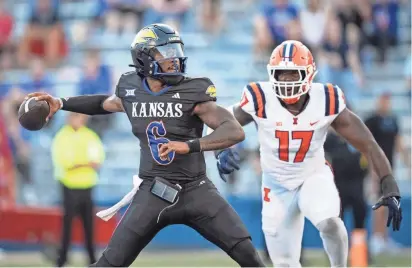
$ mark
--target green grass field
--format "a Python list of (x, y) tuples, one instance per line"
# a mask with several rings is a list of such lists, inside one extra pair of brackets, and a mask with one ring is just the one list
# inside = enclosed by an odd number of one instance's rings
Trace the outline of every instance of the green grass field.
[[(237, 264), (230, 259), (225, 253), (218, 251), (148, 251), (142, 253), (132, 266), (138, 267), (237, 267)], [(27, 253), (7, 253), (0, 257), (0, 267), (53, 267), (53, 264), (44, 257), (41, 253), (31, 252)], [(410, 250), (405, 250), (395, 255), (383, 255), (375, 258), (370, 267), (411, 267), (411, 254)], [(328, 266), (328, 261), (322, 250), (308, 250), (304, 252), (307, 263), (305, 267), (311, 267)], [(72, 252), (70, 256), (71, 262), (66, 266), (83, 266), (87, 265), (86, 261), (86, 256), (78, 252)]]

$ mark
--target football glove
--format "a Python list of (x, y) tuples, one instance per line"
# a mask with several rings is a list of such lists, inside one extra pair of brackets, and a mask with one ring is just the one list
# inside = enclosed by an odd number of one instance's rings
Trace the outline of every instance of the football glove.
[(229, 148), (224, 150), (217, 155), (217, 168), (219, 172), (219, 174), (222, 180), (226, 182), (227, 180), (225, 176), (226, 175), (231, 174), (235, 169), (239, 171), (239, 166), (240, 158), (239, 154), (233, 149)]
[(392, 221), (392, 229), (397, 232), (400, 228), (401, 223), (402, 219), (402, 210), (400, 206), (400, 197), (388, 196), (390, 197), (381, 197), (378, 201), (372, 208), (375, 210), (382, 206), (384, 206), (388, 207), (388, 214), (387, 226), (388, 228), (391, 224)]

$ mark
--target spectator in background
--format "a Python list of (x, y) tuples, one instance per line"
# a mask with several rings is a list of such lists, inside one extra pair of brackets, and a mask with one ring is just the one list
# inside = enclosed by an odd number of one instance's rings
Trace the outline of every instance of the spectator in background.
[(298, 21), (295, 20), (288, 23), (286, 33), (286, 38), (289, 40), (301, 40), (302, 38), (302, 29), (300, 24), (299, 21)]
[(55, 67), (67, 55), (68, 49), (63, 29), (58, 16), (58, 6), (53, 4), (55, 3), (50, 0), (39, 0), (34, 2), (34, 8), (33, 10), (21, 42), (19, 47), (18, 58), (19, 63), (22, 67), (26, 67), (31, 58), (35, 56), (44, 58), (48, 67)]
[(151, 9), (148, 13), (149, 24), (152, 23), (159, 22), (164, 23), (169, 25), (175, 29), (179, 30), (180, 26), (192, 4), (192, 0), (158, 0), (156, 1), (149, 1), (148, 4)]
[(201, 14), (199, 17), (200, 19), (200, 24), (204, 30), (210, 33), (214, 34), (218, 34), (222, 30), (223, 24), (223, 15), (221, 10), (222, 0), (203, 0), (199, 6), (199, 10)]
[[(333, 18), (327, 23), (325, 39), (321, 48), (318, 53), (319, 71), (320, 81), (326, 83), (333, 83), (343, 88), (346, 98), (352, 103), (356, 102), (358, 93), (358, 87), (363, 85), (364, 81), (362, 69), (356, 48), (356, 34), (352, 34), (352, 45), (344, 42), (340, 30), (341, 28), (340, 21), (335, 18)], [(351, 36), (351, 31), (356, 31), (356, 27), (347, 27), (348, 36)]]
[(5, 81), (3, 76), (3, 72), (0, 72), (0, 100), (2, 103), (2, 108), (1, 113), (5, 121), (8, 140), (13, 159), (14, 168), (17, 180), (17, 185), (16, 189), (19, 189), (23, 193), (16, 196), (22, 196), (22, 200), (17, 201), (34, 205), (38, 201), (30, 186), (32, 182), (29, 163), (31, 150), (30, 143), (30, 132), (21, 127), (18, 121), (17, 115), (20, 105), (24, 99), (25, 94), (23, 89)]
[(363, 29), (364, 29), (365, 21), (369, 18), (370, 14), (370, 9), (369, 11), (370, 5), (368, 0), (347, 0), (345, 1), (335, 1), (335, 14), (339, 21), (341, 26), (340, 32), (343, 37), (342, 42), (345, 43), (347, 42), (346, 35), (348, 25), (356, 26), (356, 27), (360, 36), (361, 41), (365, 35)]
[(0, 56), (8, 52), (12, 48), (11, 37), (14, 24), (14, 22), (13, 18), (9, 12), (7, 11), (6, 4), (5, 0), (0, 0)]
[[(99, 94), (112, 95), (112, 76), (110, 68), (106, 65), (102, 63), (100, 57), (100, 51), (93, 49), (87, 52), (85, 58), (83, 69), (83, 74), (84, 74), (79, 83), (78, 86), (79, 95), (86, 95)], [(94, 131), (101, 137), (106, 129), (109, 127), (113, 117), (105, 115), (101, 116), (97, 115), (90, 118), (88, 125)]]
[(63, 209), (64, 214), (63, 218), (62, 239), (59, 255), (56, 261), (56, 266), (61, 267), (65, 265), (67, 261), (67, 255), (70, 245), (72, 225), (72, 221), (77, 215), (81, 218), (83, 225), (85, 245), (88, 252), (90, 265), (95, 262), (94, 234), (93, 217), (94, 219), (92, 192), (98, 181), (98, 175), (97, 171), (104, 160), (105, 155), (102, 143), (98, 136), (91, 130), (85, 127), (88, 117), (83, 114), (70, 113), (68, 117), (68, 123), (60, 129), (54, 138), (51, 150), (55, 173), (55, 177), (59, 180), (62, 189)]
[(21, 88), (9, 86), (7, 95), (6, 95), (3, 108), (3, 113), (7, 129), (8, 137), (13, 159), (13, 163), (15, 168), (15, 172), (17, 179), (17, 186), (16, 188), (23, 192), (17, 196), (23, 196), (21, 202), (28, 204), (35, 205), (37, 201), (35, 196), (30, 186), (32, 182), (30, 174), (30, 168), (29, 164), (31, 151), (30, 140), (30, 132), (21, 127), (18, 121), (17, 113), (21, 103), (25, 96)]
[(4, 101), (5, 97), (6, 98), (9, 91), (12, 86), (8, 81), (6, 81), (4, 73), (4, 69), (0, 67), (0, 102)]
[(373, 29), (370, 37), (370, 41), (373, 46), (375, 46), (378, 51), (379, 60), (382, 64), (386, 59), (386, 53), (387, 49), (391, 46), (396, 46), (398, 42), (397, 38), (398, 34), (398, 20), (399, 0), (376, 0), (372, 7), (372, 19)]
[(98, 0), (98, 9), (95, 21), (98, 25), (103, 25), (108, 32), (116, 34), (124, 33), (135, 34), (142, 24), (143, 16), (146, 6), (146, 0)]
[[(382, 149), (389, 161), (392, 167), (393, 167), (395, 152), (399, 152), (405, 165), (410, 169), (410, 160), (409, 151), (404, 146), (399, 131), (398, 121), (395, 115), (391, 114), (391, 102), (389, 93), (385, 93), (380, 96), (377, 104), (377, 108), (376, 112), (366, 119), (365, 123), (373, 135), (376, 141)], [(387, 250), (396, 250), (400, 247), (387, 235), (386, 220), (387, 218), (385, 209), (379, 209), (375, 211), (373, 232), (370, 244), (371, 253), (375, 255)], [(379, 196), (381, 195), (381, 189), (376, 189)], [(374, 178), (373, 182), (377, 182), (378, 179), (372, 174)]]
[(22, 83), (21, 87), (26, 93), (42, 91), (43, 92), (48, 92), (53, 95), (53, 86), (49, 76), (46, 70), (45, 62), (40, 58), (34, 58), (29, 61), (29, 66), (30, 74), (28, 80)]
[(293, 21), (298, 20), (298, 9), (287, 0), (272, 0), (263, 4), (259, 13), (256, 17), (254, 22), (255, 34), (255, 42), (254, 46), (255, 54), (258, 56), (263, 53), (266, 57), (266, 53), (287, 39), (287, 27)]
[(317, 58), (316, 52), (321, 45), (323, 41), (325, 30), (327, 18), (328, 11), (329, 7), (328, 8), (329, 3), (327, 3), (323, 0), (309, 0), (305, 9), (300, 12), (300, 25), (302, 29), (302, 41), (313, 53), (315, 58)]

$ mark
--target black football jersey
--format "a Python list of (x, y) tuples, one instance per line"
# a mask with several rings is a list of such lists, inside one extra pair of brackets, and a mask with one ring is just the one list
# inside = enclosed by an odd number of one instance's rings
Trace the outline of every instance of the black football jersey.
[(140, 160), (139, 177), (143, 179), (152, 179), (157, 176), (176, 182), (195, 180), (206, 175), (205, 159), (203, 153), (195, 153), (180, 155), (170, 152), (167, 159), (160, 159), (159, 154), (160, 145), (169, 141), (186, 141), (201, 137), (204, 124), (197, 115), (193, 114), (196, 104), (209, 101), (216, 101), (216, 88), (208, 78), (187, 78), (178, 85), (166, 87), (159, 92), (151, 92), (146, 80), (139, 77), (136, 72), (130, 72), (122, 75), (116, 89), (116, 94), (121, 100), (132, 127), (133, 134), (139, 139), (141, 156)]

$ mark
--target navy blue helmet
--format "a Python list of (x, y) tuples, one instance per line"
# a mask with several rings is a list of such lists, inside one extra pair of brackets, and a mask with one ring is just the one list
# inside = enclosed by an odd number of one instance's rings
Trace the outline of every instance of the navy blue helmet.
[(159, 80), (168, 85), (175, 85), (180, 83), (185, 78), (187, 57), (184, 56), (184, 44), (178, 32), (168, 25), (162, 24), (153, 24), (143, 28), (137, 33), (131, 45), (131, 52), (134, 65), (130, 65), (135, 67), (138, 74), (142, 77), (150, 77)]

